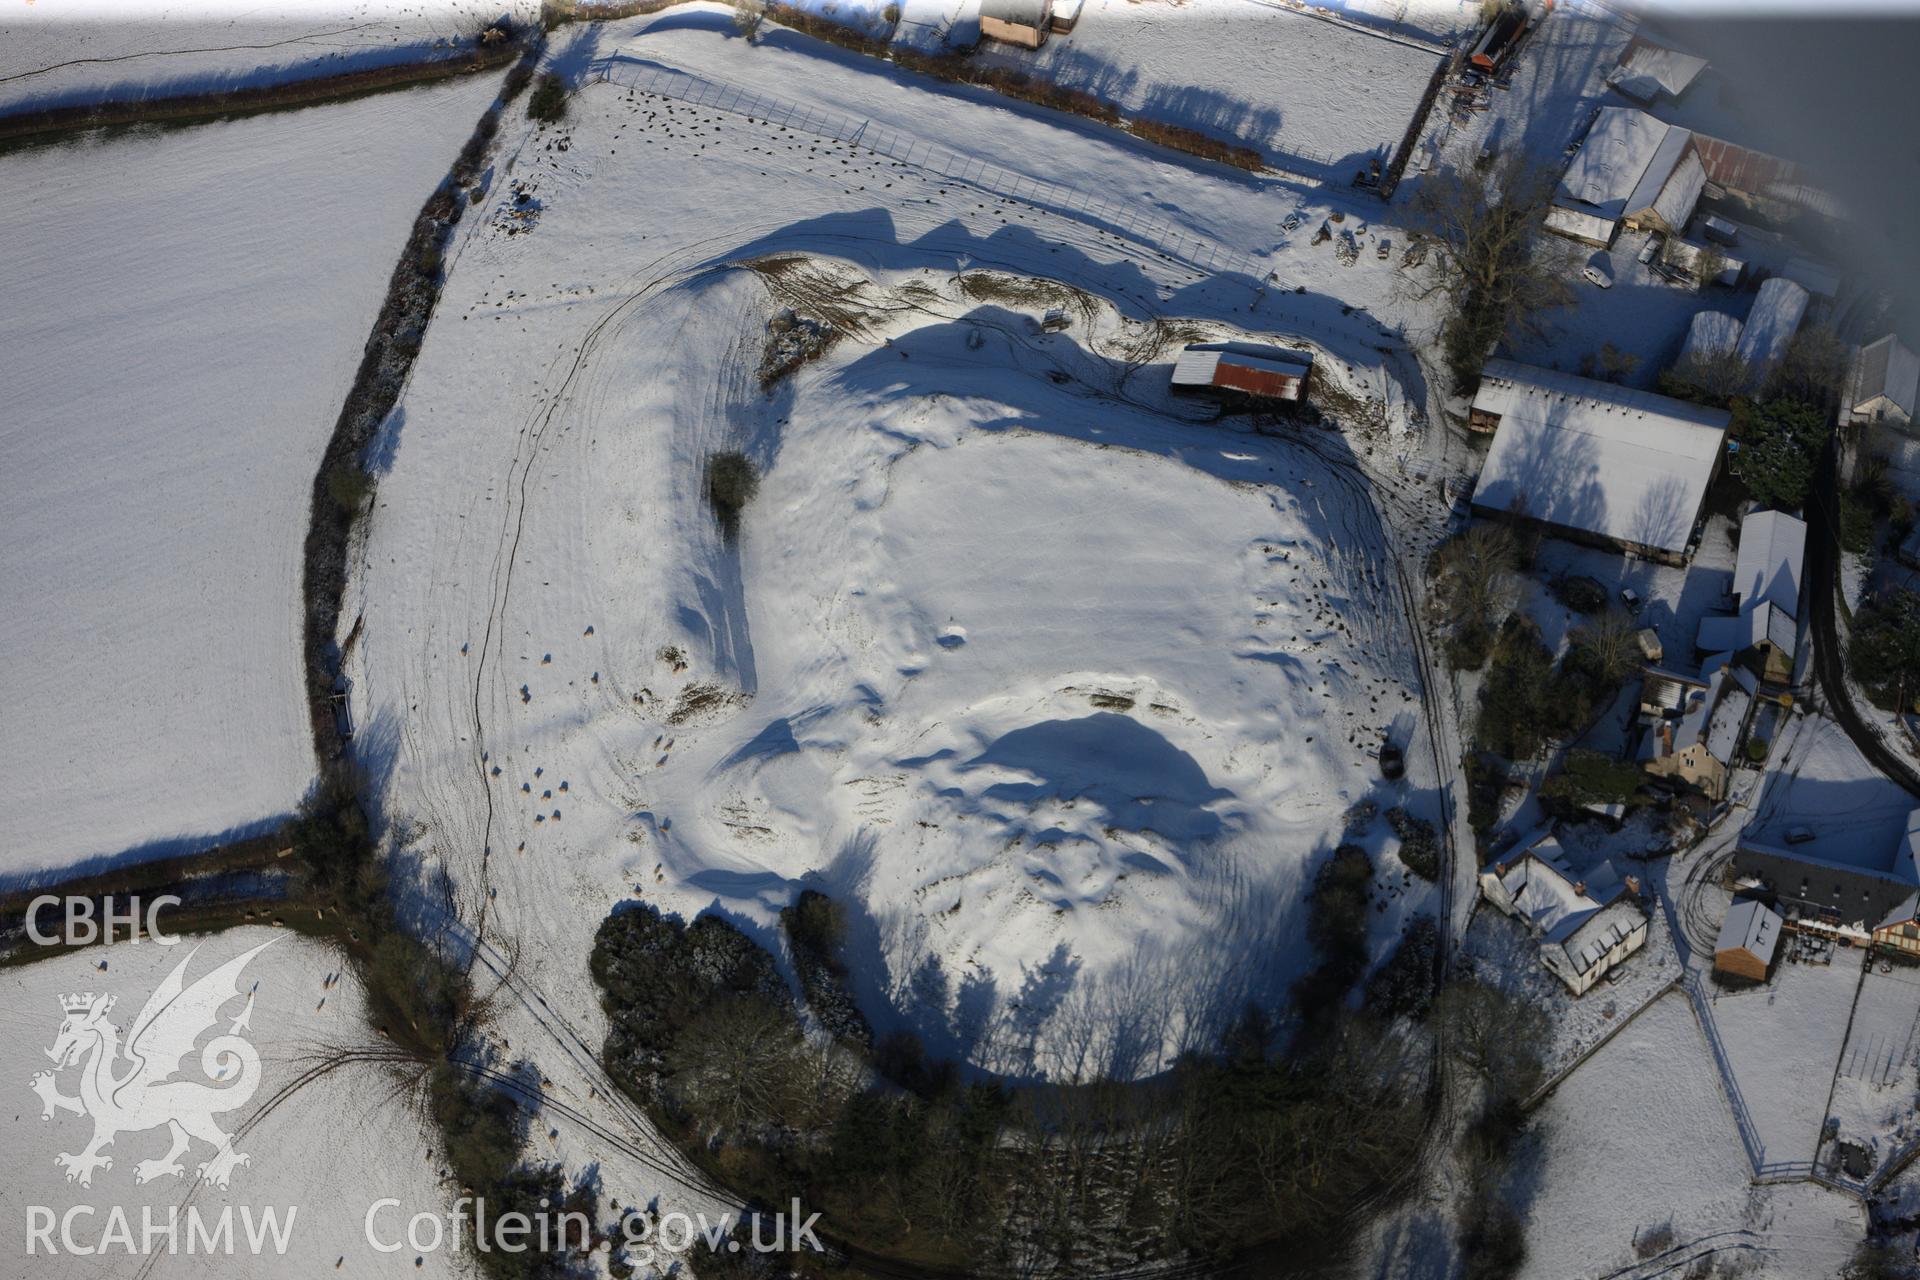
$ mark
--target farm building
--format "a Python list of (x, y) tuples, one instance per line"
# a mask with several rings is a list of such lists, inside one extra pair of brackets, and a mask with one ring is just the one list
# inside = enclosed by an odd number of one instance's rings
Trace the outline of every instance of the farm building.
[(1720, 461), (1729, 413), (1578, 376), (1495, 359), (1487, 364), (1469, 417), (1472, 428), (1495, 433), (1472, 504), (1480, 514), (1533, 521), (1566, 538), (1677, 564), (1687, 560), (1710, 482)]
[(1801, 169), (1795, 162), (1718, 138), (1696, 133), (1693, 137), (1695, 147), (1705, 171), (1706, 179), (1717, 186), (1749, 195), (1789, 198), (1779, 194), (1784, 189), (1800, 186)]
[(1730, 591), (1743, 611), (1766, 601), (1783, 610), (1789, 618), (1797, 617), (1807, 529), (1802, 520), (1778, 510), (1751, 511), (1742, 519), (1734, 580)]
[(1889, 334), (1856, 350), (1852, 363), (1846, 395), (1846, 410), (1850, 421), (1856, 424), (1886, 422), (1904, 426), (1913, 423), (1917, 392), (1920, 388), (1920, 359), (1902, 344), (1896, 335)]
[[(1871, 944), (1920, 955), (1920, 883), (1916, 883), (1911, 857), (1897, 855), (1892, 869), (1880, 870), (1832, 862), (1794, 850), (1747, 839), (1744, 834), (1733, 856), (1734, 874), (1769, 891), (1787, 929), (1816, 933), (1858, 945)], [(1910, 830), (1906, 838), (1909, 848), (1917, 836)]]
[(1773, 277), (1761, 285), (1744, 325), (1738, 350), (1742, 360), (1750, 372), (1751, 385), (1757, 388), (1784, 355), (1796, 332), (1808, 306), (1810, 296), (1805, 288), (1783, 277)]
[(1304, 397), (1311, 377), (1312, 352), (1250, 343), (1222, 342), (1188, 345), (1175, 362), (1170, 383), (1178, 391), (1209, 393), (1263, 400), (1294, 402)]
[(1707, 178), (1689, 131), (1667, 124), (1637, 109), (1609, 107), (1600, 109), (1599, 118), (1564, 173), (1546, 219), (1547, 228), (1574, 239), (1604, 247), (1610, 246), (1620, 227), (1657, 230), (1676, 236), (1690, 220)]
[(1655, 705), (1659, 710), (1643, 737), (1638, 755), (1640, 765), (1650, 776), (1670, 778), (1689, 784), (1713, 801), (1725, 799), (1733, 756), (1749, 708), (1752, 677), (1729, 665), (1724, 651), (1704, 663), (1698, 680), (1674, 680), (1670, 673), (1649, 671), (1648, 678), (1664, 685), (1672, 685), (1680, 700), (1677, 706), (1666, 705), (1661, 692), (1650, 693), (1643, 681), (1642, 709)]
[(1762, 661), (1762, 679), (1775, 683), (1790, 680), (1797, 648), (1797, 620), (1806, 534), (1805, 523), (1779, 510), (1752, 511), (1742, 519), (1735, 571), (1729, 590), (1737, 612), (1703, 617), (1698, 628), (1696, 648), (1707, 653), (1756, 653)]
[(1054, 25), (1054, 0), (981, 0), (979, 21), (981, 36), (1030, 49), (1037, 49), (1043, 44)]
[(1737, 286), (1745, 273), (1746, 263), (1741, 259), (1728, 253), (1724, 247), (1686, 239), (1672, 238), (1667, 241), (1664, 260), (1668, 265), (1685, 271), (1699, 284), (1717, 284), (1728, 287)]
[(1635, 876), (1622, 876), (1607, 860), (1584, 868), (1575, 867), (1556, 838), (1543, 830), (1480, 872), (1481, 892), (1492, 905), (1526, 925), (1540, 946), (1542, 964), (1579, 996), (1645, 942), (1649, 918), (1638, 900), (1639, 885)]
[(1715, 945), (1714, 967), (1716, 971), (1756, 981), (1764, 981), (1776, 950), (1783, 921), (1780, 916), (1758, 900), (1747, 899), (1735, 902), (1726, 913)]
[(1724, 653), (1739, 654), (1753, 651), (1762, 662), (1762, 679), (1772, 683), (1784, 683), (1790, 679), (1797, 648), (1797, 624), (1793, 615), (1764, 600), (1756, 607), (1746, 608), (1736, 615), (1711, 615), (1702, 618), (1697, 633), (1696, 648), (1709, 654)]
[(1686, 92), (1708, 65), (1707, 60), (1658, 45), (1637, 34), (1629, 43), (1607, 81), (1614, 89), (1630, 99), (1644, 105), (1661, 98), (1676, 99)]

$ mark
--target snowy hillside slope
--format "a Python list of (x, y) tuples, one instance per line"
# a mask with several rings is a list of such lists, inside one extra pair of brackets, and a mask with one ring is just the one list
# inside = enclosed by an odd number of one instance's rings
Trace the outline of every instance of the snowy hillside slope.
[[(147, 943), (73, 952), (8, 970), (0, 979), (0, 1077), (5, 1079), (9, 1175), (0, 1186), (0, 1210), (13, 1225), (15, 1258), (25, 1255), (29, 1205), (63, 1215), (76, 1206), (91, 1206), (71, 1223), (79, 1244), (98, 1244), (114, 1207), (129, 1218), (135, 1246), (89, 1259), (36, 1257), (32, 1274), (131, 1275), (141, 1266), (143, 1209), (163, 1223), (171, 1206), (183, 1215), (178, 1256), (170, 1256), (161, 1236), (148, 1274), (157, 1280), (193, 1276), (242, 1278), (267, 1274), (363, 1276), (390, 1275), (403, 1265), (410, 1275), (461, 1275), (453, 1248), (426, 1254), (381, 1254), (367, 1244), (362, 1220), (375, 1201), (393, 1197), (406, 1207), (378, 1219), (387, 1239), (402, 1233), (412, 1213), (446, 1214), (458, 1189), (442, 1184), (433, 1132), (389, 1067), (358, 1060), (321, 1071), (344, 1053), (379, 1052), (384, 1043), (368, 1025), (363, 992), (337, 952), (314, 940), (265, 927), (247, 927), (164, 946)], [(170, 1145), (165, 1127), (121, 1132), (106, 1152), (113, 1160), (84, 1186), (67, 1181), (55, 1155), (81, 1152), (94, 1130), (89, 1117), (60, 1112), (46, 1120), (28, 1079), (53, 1067), (43, 1051), (54, 1044), (63, 1022), (62, 997), (87, 992), (116, 998), (108, 1019), (123, 1037), (131, 1035), (137, 1015), (168, 973), (191, 954), (184, 985), (266, 943), (240, 974), (238, 991), (253, 994), (246, 1036), (261, 1058), (259, 1081), (247, 1103), (214, 1117), (250, 1162), (234, 1169), (226, 1189), (196, 1179), (195, 1168), (213, 1153), (198, 1140), (181, 1159), (183, 1174), (138, 1181), (141, 1161), (159, 1161)], [(235, 1236), (244, 1239), (242, 1213), (294, 1215), (286, 1251), (186, 1254), (184, 1216), (191, 1206), (211, 1227), (225, 1208), (233, 1209)], [(89, 1056), (53, 1077), (59, 1093), (75, 1097)], [(245, 1006), (237, 995), (220, 1009), (215, 1034), (225, 1033)], [(177, 1079), (204, 1083), (198, 1054), (188, 1055)], [(314, 1076), (282, 1099), (278, 1096), (310, 1073)], [(113, 1072), (125, 1077), (132, 1064), (121, 1060)]]
[[(1309, 295), (1252, 294), (1154, 261), (1071, 219), (1050, 219), (805, 136), (592, 83), (573, 99), (569, 123), (508, 146), (488, 211), (462, 227), (446, 295), (389, 438), (369, 540), (342, 622), (364, 619), (350, 666), (366, 758), (393, 762), (384, 802), (453, 873), (474, 912), (576, 1024), (599, 1019), (580, 975), (598, 916), (635, 894), (681, 914), (719, 908), (773, 943), (772, 916), (806, 882), (851, 900), (862, 998), (880, 1023), (914, 1025), (939, 1049), (1041, 1070), (1075, 1021), (1104, 1003), (1127, 1032), (1100, 1050), (1139, 1070), (1196, 1025), (1250, 988), (1274, 994), (1302, 967), (1300, 886), (1360, 799), (1437, 809), (1419, 752), (1404, 791), (1381, 784), (1371, 753), (1383, 731), (1418, 738), (1418, 679), (1372, 515), (1312, 451), (1203, 424), (1166, 398), (1166, 354), (1132, 374), (1110, 356), (1143, 328), (1112, 310), (1172, 284), (1172, 307), (1258, 331), (1298, 334), (1287, 313), (1323, 309), (1340, 323), (1312, 336), (1340, 351), (1364, 321)], [(891, 101), (891, 83), (836, 74), (834, 61), (721, 43), (677, 12), (661, 19), (660, 44), (794, 90), (797, 77)], [(1124, 184), (1151, 174), (1186, 206), (1231, 219), (1240, 184), (1057, 128), (1060, 151)], [(783, 306), (837, 318), (846, 336), (821, 360), (766, 391), (757, 377), (770, 319)], [(765, 477), (734, 546), (700, 499), (703, 460), (724, 447), (745, 451)], [(1380, 856), (1381, 946), (1426, 893), (1402, 877), (1384, 821), (1359, 838)], [(1376, 396), (1391, 382), (1376, 351), (1327, 376)], [(962, 139), (1001, 113), (963, 98), (932, 102)], [(1060, 332), (1039, 332), (1050, 303), (1021, 277), (1067, 279)], [(1176, 967), (1195, 983), (1180, 995), (1157, 983)]]
[(491, 74), (320, 107), (146, 135), (123, 133), (0, 156), (0, 201), (12, 229), (0, 274), (0, 379), (9, 400), (0, 431), (0, 677), (0, 766), (9, 780), (1, 806), (0, 874), (14, 875), (137, 851), (160, 856), (291, 811), (314, 773), (300, 659), (301, 551), (312, 479), (410, 224), (498, 87)]
[(456, 55), (471, 50), (478, 35), (496, 18), (535, 21), (540, 7), (531, 0), (425, 0), (415, 5), (392, 0), (297, 0), (264, 7), (232, 0), (202, 0), (189, 6), (165, 7), (137, 0), (41, 0), (27, 7), (15, 6), (0, 24), (0, 113), (231, 90)]

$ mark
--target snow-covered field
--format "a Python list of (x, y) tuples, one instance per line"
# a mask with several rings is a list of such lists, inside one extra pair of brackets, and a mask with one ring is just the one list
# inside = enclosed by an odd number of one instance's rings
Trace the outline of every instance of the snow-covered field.
[[(535, 226), (490, 210), (463, 226), (445, 296), (383, 457), (390, 458), (346, 617), (365, 616), (351, 666), (363, 749), (393, 764), (388, 813), (419, 820), (494, 935), (524, 940), (533, 975), (583, 1023), (599, 1016), (579, 979), (593, 919), (634, 893), (682, 914), (719, 908), (771, 939), (774, 913), (808, 882), (851, 901), (860, 995), (881, 1025), (912, 1024), (938, 1048), (1033, 1068), (1033, 1048), (1093, 1014), (1143, 1062), (1247, 989), (1276, 991), (1302, 964), (1300, 885), (1363, 797), (1433, 815), (1430, 766), (1413, 750), (1408, 782), (1387, 789), (1370, 754), (1385, 729), (1418, 742), (1418, 687), (1373, 523), (1327, 463), (1302, 447), (1204, 424), (1166, 398), (1166, 352), (1133, 373), (1105, 356), (1143, 334), (1127, 291), (1082, 295), (1021, 280), (1046, 275), (1097, 291), (1159, 272), (1087, 226), (1047, 219), (1045, 241), (1018, 224), (1037, 214), (816, 139), (595, 84), (576, 97), (568, 125), (507, 142), (499, 180), (527, 183), (540, 205)], [(689, 26), (682, 10), (630, 49), (766, 76), (787, 68), (890, 102), (890, 83)], [(772, 314), (837, 315), (846, 335), (826, 357), (768, 390), (755, 378)], [(765, 476), (736, 545), (725, 541), (700, 497), (704, 459), (728, 447), (746, 452)], [(1185, 290), (1169, 305), (1272, 332), (1301, 332), (1218, 286)], [(1383, 936), (1427, 898), (1383, 858)], [(1161, 166), (1159, 182), (1233, 192), (1235, 183)], [(973, 101), (934, 99), (965, 139)], [(774, 171), (784, 180), (773, 218), (756, 210)], [(1370, 391), (1383, 371), (1327, 372)], [(1146, 156), (1116, 146), (1115, 182)], [(1089, 150), (1084, 134), (1056, 130), (1059, 147)], [(1390, 855), (1385, 822), (1367, 839)]]
[(1876, 1163), (1920, 1132), (1915, 1115), (1916, 1060), (1920, 1060), (1920, 973), (1906, 966), (1889, 964), (1883, 969), (1877, 966), (1864, 975), (1835, 1079), (1830, 1114), (1838, 1121), (1838, 1136), (1876, 1151)]
[(1732, 1067), (1735, 1084), (1752, 1117), (1765, 1165), (1786, 1165), (1812, 1161), (1826, 1115), (1827, 1095), (1841, 1054), (1861, 974), (1858, 952), (1839, 951), (1830, 965), (1781, 962), (1767, 986), (1739, 992), (1709, 990), (1712, 1018)]
[(1634, 1244), (1670, 1227), (1680, 1261), (1715, 1248), (1754, 1268), (1746, 1274), (1785, 1278), (1835, 1274), (1862, 1236), (1858, 1203), (1810, 1184), (1751, 1188), (1746, 1160), (1707, 1048), (1683, 995), (1664, 996), (1574, 1073), (1541, 1108), (1531, 1165), (1515, 1175), (1528, 1224), (1526, 1276), (1557, 1280), (1608, 1275), (1635, 1261)]
[(1260, 0), (1214, 0), (1193, 4), (1156, 0), (1088, 0), (1072, 32), (1052, 37), (1035, 52), (989, 41), (977, 56), (984, 61), (1012, 66), (1120, 104), (1126, 111), (1255, 146), (1277, 165), (1346, 183), (1374, 157), (1384, 164), (1401, 142), (1439, 59), (1436, 53), (1359, 26), (1336, 23)]
[[(185, 936), (174, 947), (147, 943), (68, 953), (0, 973), (0, 1079), (5, 1079), (7, 1175), (0, 1183), (0, 1214), (9, 1226), (5, 1251), (24, 1269), (12, 1274), (258, 1277), (264, 1275), (461, 1275), (457, 1250), (380, 1254), (366, 1242), (363, 1221), (373, 1202), (390, 1197), (405, 1206), (378, 1218), (384, 1243), (404, 1234), (407, 1218), (418, 1211), (444, 1215), (458, 1190), (442, 1183), (432, 1130), (391, 1068), (376, 1061), (349, 1061), (323, 1071), (343, 1053), (378, 1051), (383, 1043), (367, 1023), (363, 992), (332, 947), (281, 930), (249, 926), (210, 936)], [(142, 1162), (160, 1163), (171, 1145), (165, 1126), (123, 1131), (104, 1150), (112, 1165), (92, 1171), (88, 1185), (68, 1181), (56, 1155), (82, 1153), (94, 1132), (91, 1117), (62, 1110), (47, 1120), (29, 1079), (49, 1070), (61, 1096), (85, 1097), (79, 1079), (95, 1062), (89, 1035), (75, 1064), (62, 1071), (44, 1054), (63, 1030), (63, 998), (87, 992), (116, 1000), (106, 1016), (127, 1048), (155, 1047), (146, 1041), (129, 1045), (150, 996), (191, 952), (182, 980), (189, 1004), (194, 982), (263, 945), (225, 992), (230, 997), (184, 1033), (209, 1028), (217, 1041), (245, 1011), (244, 1037), (259, 1055), (257, 1075), (240, 1057), (224, 1059), (224, 1087), (251, 1095), (211, 1115), (249, 1162), (233, 1168), (226, 1188), (198, 1178), (196, 1168), (214, 1154), (210, 1144), (196, 1138), (180, 1159), (182, 1173), (140, 1180)], [(284, 1255), (271, 1245), (187, 1256), (186, 1222), (190, 1208), (211, 1228), (231, 1208), (236, 1239), (270, 1210), (287, 1229)], [(127, 1215), (133, 1242), (88, 1259), (71, 1257), (56, 1228), (50, 1240), (63, 1256), (49, 1258), (43, 1243), (30, 1263), (27, 1228), (35, 1205), (58, 1217), (82, 1207), (70, 1223), (77, 1244), (100, 1245), (115, 1208)], [(172, 1207), (182, 1215), (177, 1253), (169, 1254), (163, 1235), (148, 1249), (143, 1238), (143, 1211), (164, 1224)], [(177, 1081), (207, 1082), (190, 1035)], [(115, 1078), (128, 1076), (137, 1058), (112, 1063)], [(184, 1120), (196, 1111), (183, 1103), (170, 1110)], [(152, 1270), (139, 1271), (142, 1254), (152, 1254)]]
[(174, 8), (134, 0), (31, 0), (12, 7), (0, 25), (0, 113), (230, 90), (460, 54), (497, 18), (536, 21), (540, 6), (530, 0), (293, 0), (264, 7), (237, 0), (203, 0)]
[(0, 437), (0, 672), (3, 875), (55, 868), (129, 852), (169, 853), (290, 811), (314, 772), (299, 656), (301, 555), (311, 481), (409, 226), (498, 87), (496, 74), (319, 107), (151, 134), (120, 133), (0, 156), (0, 204), (12, 229), (0, 272), (0, 378), (8, 401)]

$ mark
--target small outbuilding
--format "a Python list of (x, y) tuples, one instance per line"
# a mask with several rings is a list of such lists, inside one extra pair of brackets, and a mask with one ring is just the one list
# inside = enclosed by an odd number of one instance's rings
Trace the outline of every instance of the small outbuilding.
[(1716, 971), (1760, 982), (1765, 980), (1776, 950), (1783, 923), (1782, 917), (1758, 900), (1749, 899), (1734, 903), (1726, 914), (1715, 945), (1714, 966)]
[(1239, 341), (1187, 345), (1174, 364), (1171, 383), (1176, 391), (1211, 394), (1265, 401), (1297, 402), (1305, 396), (1311, 376), (1312, 352)]
[(1054, 0), (981, 0), (979, 21), (981, 36), (1029, 49), (1037, 49), (1043, 44), (1054, 25)]
[(1920, 359), (1902, 344), (1896, 335), (1890, 334), (1859, 348), (1854, 357), (1848, 383), (1846, 411), (1850, 421), (1856, 424), (1887, 422), (1903, 426), (1913, 423), (1916, 406), (1916, 392), (1920, 390)]
[(1618, 64), (1607, 77), (1607, 82), (1624, 96), (1640, 104), (1649, 104), (1663, 97), (1678, 99), (1708, 66), (1708, 60), (1656, 44), (1637, 34), (1629, 43)]

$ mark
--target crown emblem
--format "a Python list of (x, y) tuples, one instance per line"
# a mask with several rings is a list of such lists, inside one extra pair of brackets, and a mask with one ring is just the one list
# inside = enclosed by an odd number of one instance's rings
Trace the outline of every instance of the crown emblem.
[(61, 997), (61, 1005), (64, 1012), (71, 1013), (87, 1012), (91, 1007), (95, 999), (95, 994), (91, 992), (81, 994), (74, 994)]

